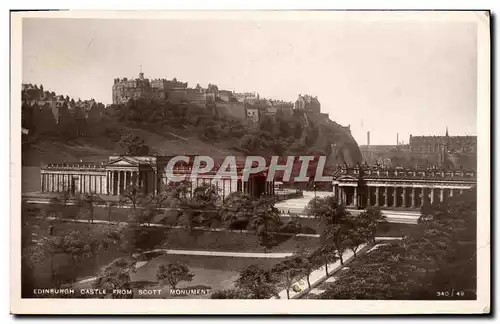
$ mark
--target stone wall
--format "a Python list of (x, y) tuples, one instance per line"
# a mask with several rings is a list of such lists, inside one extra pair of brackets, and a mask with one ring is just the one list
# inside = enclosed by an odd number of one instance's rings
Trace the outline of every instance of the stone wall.
[(240, 102), (217, 102), (215, 107), (216, 111), (219, 116), (226, 116), (236, 118), (241, 120), (245, 120), (246, 118), (245, 104)]

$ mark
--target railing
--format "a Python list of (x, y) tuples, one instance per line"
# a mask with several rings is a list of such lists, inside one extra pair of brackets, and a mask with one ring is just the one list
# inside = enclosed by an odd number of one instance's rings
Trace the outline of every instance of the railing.
[(466, 171), (458, 170), (454, 171), (450, 170), (424, 169), (416, 169), (412, 170), (406, 169), (388, 169), (380, 168), (376, 169), (370, 168), (365, 169), (356, 167), (354, 168), (341, 168), (334, 174), (338, 176), (345, 175), (362, 176), (365, 178), (403, 178), (426, 179), (437, 179), (460, 180), (475, 180), (477, 176), (476, 172), (472, 171)]
[(106, 169), (106, 165), (102, 163), (103, 164), (90, 163), (72, 164), (68, 164), (65, 163), (61, 164), (47, 164), (40, 169), (45, 170), (90, 170), (103, 171)]

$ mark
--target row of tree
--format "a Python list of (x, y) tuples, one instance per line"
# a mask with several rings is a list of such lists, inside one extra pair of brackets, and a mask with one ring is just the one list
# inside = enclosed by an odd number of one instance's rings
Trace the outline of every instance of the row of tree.
[[(302, 228), (298, 220), (292, 220), (286, 223), (281, 221), (279, 209), (275, 208), (273, 199), (266, 197), (253, 199), (248, 195), (241, 192), (231, 193), (220, 206), (217, 202), (221, 200), (220, 191), (215, 186), (208, 184), (201, 185), (192, 190), (189, 182), (182, 182), (178, 183), (169, 183), (164, 191), (156, 195), (145, 195), (140, 187), (133, 185), (126, 188), (117, 202), (109, 201), (104, 201), (102, 197), (94, 194), (85, 194), (81, 196), (73, 197), (70, 191), (66, 190), (58, 197), (52, 198), (45, 211), (46, 215), (56, 218), (75, 218), (81, 215), (89, 219), (89, 225), (94, 222), (96, 208), (103, 207), (107, 208), (108, 221), (112, 221), (112, 214), (115, 207), (127, 205), (131, 206), (127, 221), (148, 226), (153, 222), (171, 226), (183, 226), (190, 230), (196, 227), (215, 228), (226, 228), (232, 230), (250, 230), (255, 231), (261, 245), (266, 251), (288, 239), (291, 235), (280, 235), (279, 233), (293, 234), (304, 230), (315, 231), (308, 228)], [(74, 201), (76, 208), (68, 208), (70, 201)]]
[(341, 274), (337, 281), (318, 297), (324, 299), (389, 299), (412, 300), (451, 299), (475, 299), (477, 279), (476, 272), (477, 259), (476, 232), (477, 208), (476, 189), (465, 191), (462, 195), (434, 205), (426, 205), (422, 208), (420, 221), (423, 232), (419, 235), (406, 236), (400, 241), (392, 242), (381, 246), (353, 263), (349, 270)]
[(311, 289), (310, 276), (313, 271), (323, 268), (327, 277), (329, 273), (328, 265), (337, 261), (344, 265), (343, 255), (346, 250), (351, 250), (356, 258), (358, 249), (364, 244), (375, 242), (375, 236), (377, 228), (386, 223), (386, 217), (377, 209), (370, 209), (356, 216), (351, 215), (343, 206), (338, 204), (332, 195), (326, 197), (316, 198), (310, 201), (306, 209), (307, 213), (318, 218), (324, 226), (324, 230), (321, 236), (320, 245), (312, 251), (303, 250), (277, 264), (268, 270), (252, 265), (242, 271), (235, 283), (235, 289), (217, 291), (210, 297), (214, 299), (230, 299), (234, 298), (245, 299), (266, 299), (274, 296), (278, 297), (279, 290), (285, 290), (289, 299), (291, 289), (296, 289), (295, 285), (300, 279), (305, 279)]
[[(458, 197), (432, 205), (424, 205), (421, 211), (420, 226), (422, 230), (411, 237), (403, 235), (402, 240), (382, 244), (362, 257), (355, 259), (348, 270), (342, 272), (334, 284), (329, 285), (326, 291), (317, 297), (323, 299), (399, 299), (403, 300), (442, 299), (475, 299), (477, 280), (476, 272), (477, 258), (476, 235), (477, 207), (476, 190), (473, 189)], [(308, 253), (303, 251), (279, 263), (269, 270), (251, 266), (243, 271), (235, 284), (235, 289), (219, 291), (212, 295), (213, 299), (250, 298), (269, 298), (277, 295), (280, 289), (286, 289), (288, 296), (295, 283), (302, 278), (306, 278), (310, 288), (309, 275), (315, 270), (323, 266), (328, 275), (327, 265), (337, 260), (343, 263), (342, 254), (346, 249), (352, 250), (355, 254), (360, 245), (366, 242), (374, 243), (376, 229), (386, 222), (385, 218), (378, 210), (370, 209), (356, 217), (349, 216), (342, 207), (335, 204), (331, 197), (317, 198), (310, 202), (306, 209), (308, 213), (319, 217), (325, 226), (320, 247)]]

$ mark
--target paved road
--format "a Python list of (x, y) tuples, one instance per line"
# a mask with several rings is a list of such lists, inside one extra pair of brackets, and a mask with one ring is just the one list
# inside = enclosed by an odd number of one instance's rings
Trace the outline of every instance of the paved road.
[[(304, 191), (304, 196), (299, 198), (295, 198), (276, 203), (276, 207), (283, 213), (282, 217), (286, 217), (290, 214), (296, 217), (305, 218), (312, 218), (312, 217), (304, 214), (304, 209), (310, 201), (315, 196), (314, 192)], [(382, 213), (387, 217), (388, 222), (392, 223), (407, 224), (417, 224), (420, 213), (418, 210), (401, 210), (381, 209)], [(316, 192), (316, 197), (323, 197), (333, 194), (330, 192)], [(364, 211), (363, 210), (351, 209), (346, 209), (354, 216)]]

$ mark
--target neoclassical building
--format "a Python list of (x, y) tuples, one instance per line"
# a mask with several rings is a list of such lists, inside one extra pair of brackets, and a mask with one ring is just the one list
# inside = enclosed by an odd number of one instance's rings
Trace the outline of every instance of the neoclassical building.
[[(81, 162), (54, 164), (49, 164), (41, 168), (41, 192), (61, 192), (70, 191), (72, 195), (89, 193), (99, 195), (118, 196), (124, 192), (126, 188), (132, 185), (140, 186), (144, 194), (157, 194), (163, 191), (168, 182), (166, 171), (166, 167), (172, 156), (110, 156), (108, 161), (99, 163)], [(239, 166), (236, 179), (228, 176), (217, 177), (216, 172), (201, 174), (194, 178), (186, 177), (190, 184), (191, 191), (203, 184), (211, 184), (218, 188), (222, 198), (227, 197), (230, 193), (238, 191), (247, 193), (253, 197), (274, 194), (274, 183), (266, 181), (266, 173), (251, 175), (247, 181), (243, 181), (242, 176), (243, 167)], [(175, 173), (190, 175), (191, 165), (176, 164)]]
[(419, 208), (427, 202), (431, 204), (438, 201), (442, 201), (449, 197), (460, 194), (465, 190), (469, 189), (476, 185), (476, 173), (472, 171), (465, 171), (429, 169), (389, 169), (377, 167), (341, 167), (334, 173), (334, 194), (340, 203), (353, 208), (364, 208), (372, 206), (384, 208), (391, 208), (414, 209)]

